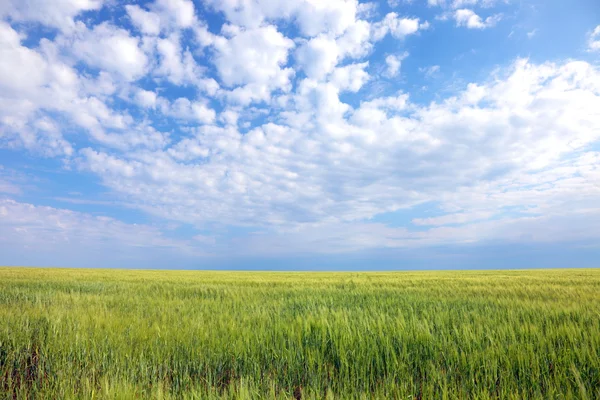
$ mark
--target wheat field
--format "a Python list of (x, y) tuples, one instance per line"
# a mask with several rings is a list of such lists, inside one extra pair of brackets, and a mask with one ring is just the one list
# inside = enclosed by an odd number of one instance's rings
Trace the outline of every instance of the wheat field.
[(600, 398), (600, 270), (569, 269), (565, 270), (355, 273), (290, 273), (42, 269), (0, 267), (0, 398), (93, 399), (169, 398), (198, 399), (325, 399), (342, 398), (371, 399), (586, 399)]

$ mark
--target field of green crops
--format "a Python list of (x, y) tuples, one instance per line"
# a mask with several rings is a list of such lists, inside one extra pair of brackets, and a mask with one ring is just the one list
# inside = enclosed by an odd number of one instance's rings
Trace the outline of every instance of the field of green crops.
[(92, 270), (0, 268), (0, 398), (121, 398), (232, 398), (305, 399), (344, 398), (421, 399), (509, 398), (600, 399), (600, 270), (485, 271), (392, 273), (290, 273)]

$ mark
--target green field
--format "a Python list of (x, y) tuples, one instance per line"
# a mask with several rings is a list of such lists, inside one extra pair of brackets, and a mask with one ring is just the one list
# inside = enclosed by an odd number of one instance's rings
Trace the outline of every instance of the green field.
[(396, 399), (535, 398), (600, 398), (600, 270), (569, 270), (384, 273), (282, 273), (91, 270), (0, 268), (0, 398), (287, 398), (392, 398)]

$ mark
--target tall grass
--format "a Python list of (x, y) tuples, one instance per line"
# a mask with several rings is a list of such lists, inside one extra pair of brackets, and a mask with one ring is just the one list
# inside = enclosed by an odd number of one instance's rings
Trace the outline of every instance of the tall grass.
[(600, 270), (573, 270), (397, 273), (260, 273), (136, 271), (0, 268), (0, 398), (238, 398), (342, 398), (449, 399), (600, 398)]

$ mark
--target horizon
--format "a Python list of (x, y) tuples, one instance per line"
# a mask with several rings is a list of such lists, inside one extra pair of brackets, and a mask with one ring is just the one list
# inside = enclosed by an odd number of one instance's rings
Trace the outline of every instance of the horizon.
[(354, 0), (253, 2), (242, 0), (158, 0), (127, 2), (65, 0), (56, 6), (43, 0), (9, 0), (0, 6), (0, 263), (36, 267), (153, 270), (363, 272), (599, 268), (600, 252), (600, 11), (596, 0), (554, 1), (531, 0), (394, 0), (367, 2)]
[(510, 272), (530, 272), (547, 270), (552, 271), (567, 271), (590, 270), (598, 269), (594, 267), (560, 267), (518, 268), (494, 269), (467, 269), (463, 268), (449, 269), (406, 269), (402, 270), (398, 269), (378, 270), (343, 270), (339, 269), (335, 270), (318, 269), (310, 270), (299, 270), (283, 269), (279, 270), (241, 269), (183, 269), (147, 268), (141, 267), (137, 268), (117, 267), (73, 267), (18, 265), (1, 265), (0, 269), (45, 269), (68, 270), (76, 271), (80, 270), (111, 271), (172, 272), (235, 273), (279, 273), (302, 274), (318, 273), (345, 274), (371, 274), (420, 273), (483, 272), (497, 273)]

